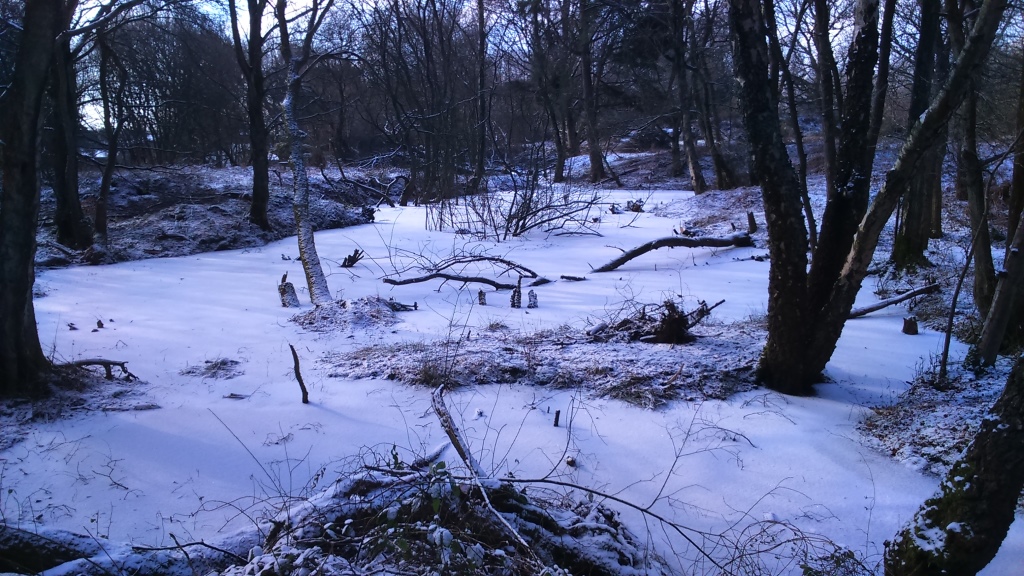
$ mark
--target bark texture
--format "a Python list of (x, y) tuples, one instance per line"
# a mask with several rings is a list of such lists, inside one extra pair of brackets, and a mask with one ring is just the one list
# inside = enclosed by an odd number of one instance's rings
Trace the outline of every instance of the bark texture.
[(926, 501), (913, 520), (893, 541), (886, 544), (885, 561), (885, 576), (973, 575), (986, 566), (996, 554), (1013, 520), (1017, 501), (1024, 486), (1024, 359), (1018, 359), (1001, 396), (991, 410), (964, 456), (949, 471), (937, 495)]

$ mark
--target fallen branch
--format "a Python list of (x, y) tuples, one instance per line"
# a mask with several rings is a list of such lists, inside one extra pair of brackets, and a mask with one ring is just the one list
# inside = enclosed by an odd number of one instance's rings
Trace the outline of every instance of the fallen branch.
[(484, 470), (476, 459), (467, 448), (468, 444), (464, 441), (460, 432), (445, 404), (443, 397), (445, 383), (436, 388), (432, 394), (431, 403), (441, 425), (451, 442), (454, 449), (469, 471), (471, 479), (480, 491), (486, 507), (505, 528), (526, 555), (530, 556), (536, 568), (544, 568), (543, 572), (548, 572), (530, 545), (524, 538), (509, 522), (504, 516), (495, 509), (488, 495), (487, 489), (481, 479), (486, 477)]
[(105, 378), (109, 380), (113, 379), (112, 367), (117, 366), (121, 371), (123, 376), (127, 381), (138, 380), (138, 377), (131, 373), (126, 367), (127, 361), (120, 361), (94, 358), (92, 359), (83, 359), (60, 365), (62, 367), (76, 367), (99, 366), (103, 366), (105, 370)]
[(472, 283), (480, 283), (488, 285), (498, 289), (503, 289), (510, 290), (515, 288), (516, 284), (509, 284), (498, 282), (492, 279), (481, 277), (462, 276), (453, 274), (436, 272), (425, 276), (403, 279), (384, 278), (383, 282), (387, 284), (396, 286), (424, 282), (439, 278), (448, 281), (452, 281), (461, 282), (465, 284)]
[(308, 391), (303, 381), (300, 370), (300, 362), (296, 350), (293, 345), (289, 344), (294, 363), (294, 373), (300, 388), (302, 395), (302, 404), (309, 404)]
[(910, 299), (917, 296), (937, 292), (940, 288), (939, 284), (932, 284), (915, 289), (896, 297), (884, 300), (872, 305), (852, 310), (848, 315), (848, 319), (860, 317)]
[(743, 247), (754, 246), (749, 233), (741, 232), (725, 237), (700, 237), (692, 238), (677, 236), (665, 237), (648, 242), (631, 250), (625, 251), (624, 254), (600, 267), (596, 268), (592, 272), (608, 272), (616, 269), (633, 259), (654, 250), (667, 247), (685, 247), (689, 248), (706, 247)]

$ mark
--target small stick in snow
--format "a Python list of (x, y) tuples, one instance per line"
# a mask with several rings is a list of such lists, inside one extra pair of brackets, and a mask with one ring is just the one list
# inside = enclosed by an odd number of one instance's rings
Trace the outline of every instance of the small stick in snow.
[(307, 389), (303, 381), (300, 370), (300, 362), (296, 350), (293, 345), (289, 344), (294, 363), (294, 373), (300, 388), (302, 395), (302, 404), (308, 404), (309, 402)]

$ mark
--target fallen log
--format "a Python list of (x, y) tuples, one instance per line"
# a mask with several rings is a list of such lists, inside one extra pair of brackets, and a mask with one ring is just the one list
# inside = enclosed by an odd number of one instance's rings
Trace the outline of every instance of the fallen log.
[(667, 247), (685, 247), (689, 248), (706, 247), (744, 247), (753, 246), (753, 242), (748, 233), (740, 232), (726, 237), (696, 237), (692, 238), (680, 236), (665, 237), (651, 241), (625, 252), (620, 256), (600, 267), (596, 268), (592, 272), (608, 272), (616, 269), (633, 259), (654, 250)]
[(923, 287), (911, 290), (899, 296), (884, 300), (872, 305), (852, 310), (846, 318), (851, 319), (864, 316), (871, 313), (902, 302), (917, 296), (937, 292), (940, 288), (939, 284), (931, 284)]

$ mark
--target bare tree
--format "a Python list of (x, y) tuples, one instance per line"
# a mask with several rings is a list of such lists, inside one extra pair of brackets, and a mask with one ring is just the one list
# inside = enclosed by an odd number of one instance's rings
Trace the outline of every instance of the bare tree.
[[(281, 38), (280, 46), (281, 56), (287, 67), (287, 85), (285, 97), (282, 104), (289, 137), (289, 155), (293, 176), (293, 210), (297, 232), (298, 246), (312, 303), (316, 306), (328, 305), (332, 299), (315, 245), (313, 228), (309, 216), (309, 204), (310, 186), (305, 157), (305, 134), (301, 127), (297, 116), (298, 104), (302, 90), (303, 77), (319, 59), (313, 49), (314, 38), (333, 4), (333, 0), (312, 0), (299, 15), (289, 14), (287, 0), (277, 0), (275, 13)], [(300, 36), (293, 41), (290, 28), (291, 23), (305, 21)]]
[(253, 172), (252, 197), (249, 220), (266, 231), (271, 228), (267, 212), (269, 201), (269, 162), (270, 132), (265, 118), (264, 109), (267, 98), (266, 82), (264, 70), (264, 54), (267, 37), (263, 30), (263, 18), (269, 0), (247, 0), (248, 30), (246, 41), (242, 41), (238, 15), (237, 0), (228, 0), (232, 37), (236, 58), (246, 83), (246, 104), (250, 150), (250, 162)]
[(945, 84), (913, 128), (870, 206), (868, 202), (874, 147), (871, 130), (873, 74), (879, 47), (879, 6), (877, 0), (859, 0), (846, 67), (846, 87), (837, 156), (836, 193), (828, 198), (817, 246), (809, 262), (806, 251), (807, 234), (801, 209), (800, 188), (783, 140), (775, 91), (768, 81), (769, 57), (764, 19), (760, 3), (753, 0), (730, 0), (732, 25), (736, 35), (735, 64), (740, 81), (744, 118), (763, 192), (772, 265), (769, 280), (768, 339), (759, 363), (759, 376), (769, 387), (789, 394), (809, 394), (830, 359), (869, 266), (881, 232), (929, 145), (943, 130), (985, 61), (1007, 4), (1004, 0), (986, 0), (981, 6), (968, 40)]

